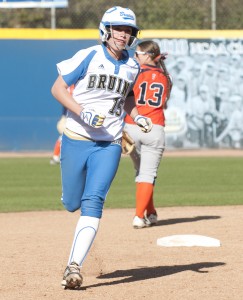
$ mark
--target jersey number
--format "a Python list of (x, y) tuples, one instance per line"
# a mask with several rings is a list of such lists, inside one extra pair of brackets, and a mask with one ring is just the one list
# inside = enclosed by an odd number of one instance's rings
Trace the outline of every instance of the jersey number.
[(109, 111), (109, 113), (113, 115), (115, 114), (116, 116), (120, 116), (122, 112), (123, 107), (125, 102), (125, 100), (119, 98), (115, 98), (114, 100), (113, 98), (114, 103), (112, 107)]
[[(138, 104), (141, 105), (146, 105), (146, 100), (149, 105), (154, 107), (158, 107), (162, 105), (162, 97), (164, 89), (164, 86), (160, 83), (151, 83), (149, 87), (148, 86), (148, 82), (144, 82), (139, 86), (140, 90), (140, 97), (137, 101)], [(153, 99), (145, 99), (147, 89), (153, 91)]]

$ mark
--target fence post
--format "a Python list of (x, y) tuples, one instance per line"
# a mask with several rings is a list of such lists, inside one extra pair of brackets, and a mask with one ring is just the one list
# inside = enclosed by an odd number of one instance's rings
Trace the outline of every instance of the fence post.
[(218, 0), (211, 0), (211, 28), (212, 30), (216, 30), (216, 1)]
[(56, 29), (56, 8), (55, 7), (51, 7), (51, 29)]

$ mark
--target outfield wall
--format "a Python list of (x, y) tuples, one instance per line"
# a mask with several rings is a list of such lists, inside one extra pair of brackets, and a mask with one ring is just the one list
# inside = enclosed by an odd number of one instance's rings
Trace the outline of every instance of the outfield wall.
[[(243, 87), (243, 67), (242, 63), (243, 51), (243, 31), (154, 31), (150, 30), (142, 32), (141, 39), (153, 39), (159, 43), (162, 51), (170, 52), (167, 61), (168, 68), (173, 77), (174, 85), (168, 110), (166, 111), (167, 121), (167, 145), (171, 148), (243, 148), (243, 134), (242, 129), (243, 114), (242, 109)], [(0, 29), (0, 51), (1, 63), (0, 82), (1, 86), (0, 135), (0, 151), (51, 151), (58, 136), (56, 128), (56, 123), (61, 113), (61, 107), (58, 102), (54, 100), (50, 92), (51, 87), (57, 75), (56, 63), (71, 56), (80, 49), (94, 45), (99, 42), (98, 30), (60, 30), (38, 29)], [(207, 98), (204, 102), (200, 97), (199, 88), (207, 92)], [(216, 103), (215, 113), (209, 105)], [(225, 100), (222, 96), (222, 91), (228, 93)], [(232, 97), (237, 93), (239, 97)]]

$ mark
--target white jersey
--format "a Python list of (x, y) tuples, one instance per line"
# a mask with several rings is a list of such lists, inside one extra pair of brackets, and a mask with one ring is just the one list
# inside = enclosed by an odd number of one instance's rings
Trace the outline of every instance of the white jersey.
[(66, 128), (76, 133), (97, 141), (114, 141), (122, 136), (124, 112), (123, 106), (126, 98), (132, 89), (139, 72), (139, 66), (135, 59), (129, 57), (128, 52), (124, 50), (123, 55), (121, 60), (116, 60), (110, 56), (105, 46), (102, 44), (85, 49), (78, 52), (71, 58), (57, 64), (58, 71), (68, 86), (74, 85), (73, 96), (76, 102), (86, 108), (91, 108), (100, 113), (104, 114), (106, 118), (101, 128), (94, 128), (84, 123), (81, 118), (68, 110), (67, 114)]

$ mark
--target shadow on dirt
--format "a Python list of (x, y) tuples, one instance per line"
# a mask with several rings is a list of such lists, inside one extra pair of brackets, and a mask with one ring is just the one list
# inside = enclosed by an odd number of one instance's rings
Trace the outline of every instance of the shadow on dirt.
[(201, 273), (207, 273), (210, 271), (202, 269), (206, 269), (226, 265), (222, 262), (203, 262), (199, 263), (185, 265), (164, 266), (146, 267), (141, 267), (136, 269), (120, 270), (115, 271), (111, 273), (104, 274), (97, 277), (99, 279), (117, 279), (112, 281), (100, 283), (80, 288), (85, 289), (103, 286), (107, 286), (112, 285), (128, 283), (156, 278), (165, 276), (169, 276), (177, 273), (187, 271), (191, 271)]
[(186, 218), (169, 219), (167, 220), (158, 220), (156, 226), (163, 226), (176, 224), (181, 223), (186, 223), (199, 221), (206, 220), (218, 219), (222, 217), (218, 216), (196, 216), (198, 217)]

